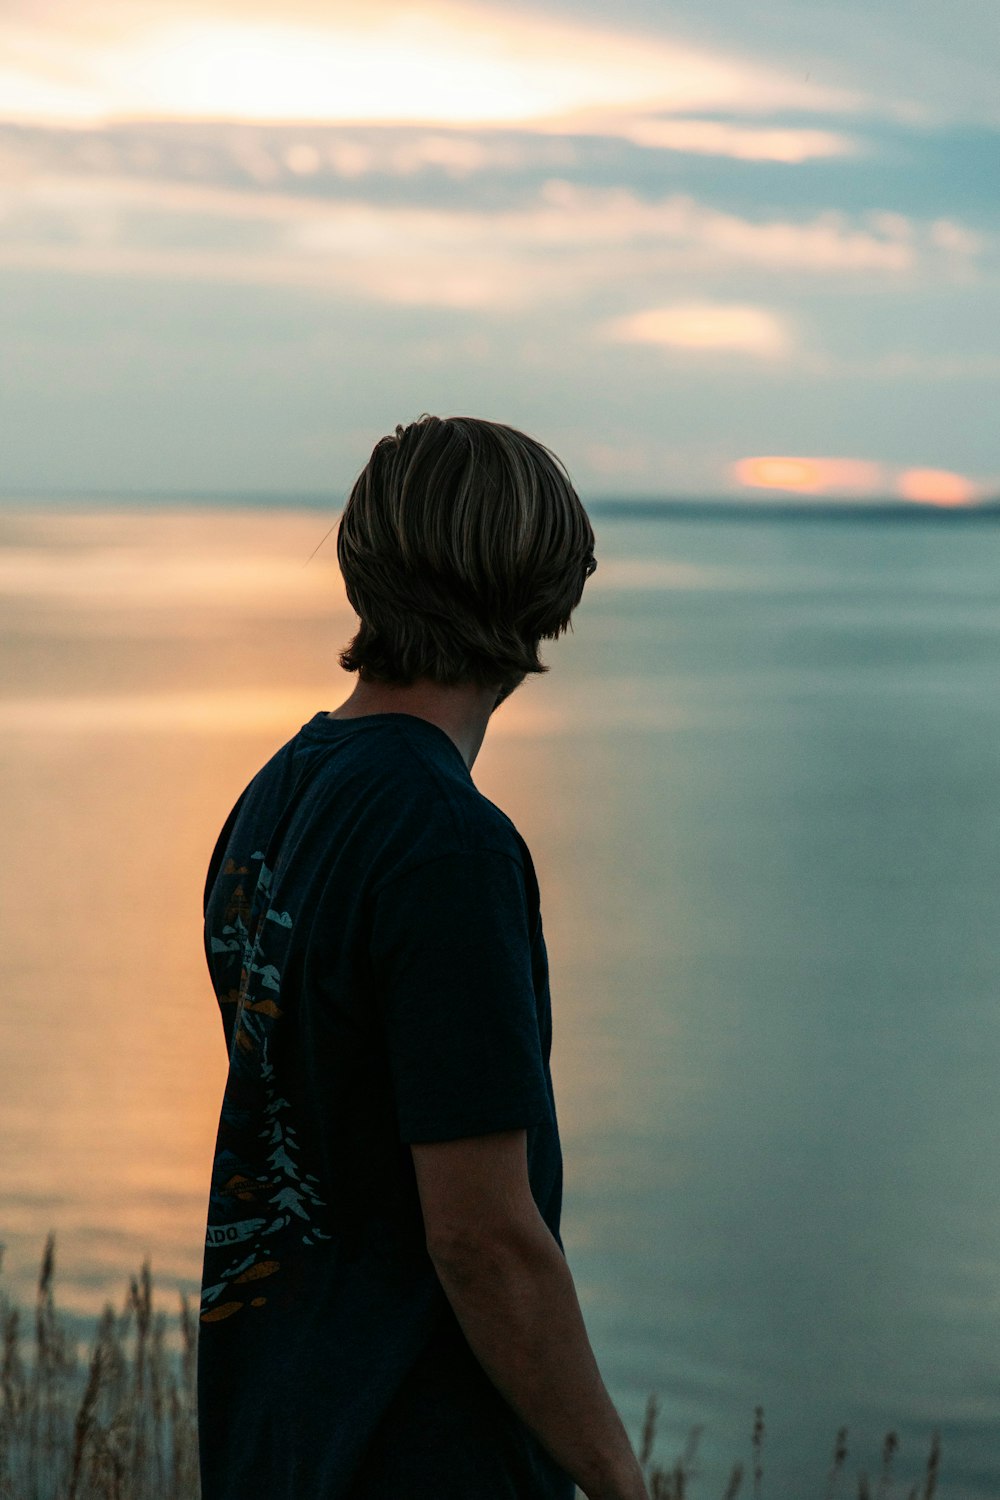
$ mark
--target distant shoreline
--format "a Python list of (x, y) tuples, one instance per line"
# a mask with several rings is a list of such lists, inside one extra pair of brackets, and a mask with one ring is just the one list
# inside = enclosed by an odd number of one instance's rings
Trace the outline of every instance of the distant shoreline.
[[(944, 523), (977, 521), (1000, 522), (1000, 497), (975, 504), (948, 505), (887, 499), (855, 501), (718, 498), (652, 497), (605, 497), (583, 500), (589, 514), (597, 518), (621, 520), (696, 520), (731, 521), (760, 520), (907, 521)], [(0, 496), (0, 517), (19, 509), (87, 511), (97, 507), (134, 510), (192, 506), (204, 510), (244, 508), (282, 511), (292, 509), (318, 510), (336, 519), (342, 508), (341, 497), (319, 492), (217, 491), (136, 492), (132, 491), (16, 491)]]

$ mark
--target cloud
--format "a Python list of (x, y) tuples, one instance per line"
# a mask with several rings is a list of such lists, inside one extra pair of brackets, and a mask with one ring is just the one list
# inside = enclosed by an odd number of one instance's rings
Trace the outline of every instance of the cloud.
[(764, 161), (798, 164), (809, 160), (858, 155), (862, 149), (856, 140), (842, 133), (806, 127), (781, 127), (699, 118), (636, 118), (607, 122), (605, 130), (641, 146), (667, 151), (710, 156), (722, 156), (745, 161)]
[(949, 506), (969, 505), (988, 492), (989, 486), (957, 472), (924, 468), (895, 469), (891, 466), (866, 459), (771, 455), (742, 458), (732, 466), (733, 478), (745, 487), (812, 495), (847, 495), (884, 496), (894, 491), (906, 500)]
[(524, 130), (503, 131), (421, 127), (246, 124), (241, 122), (184, 122), (155, 120), (86, 127), (14, 125), (0, 121), (0, 161), (6, 183), (63, 178), (124, 177), (140, 183), (152, 181), (208, 183), (228, 187), (284, 191), (293, 196), (336, 197), (349, 185), (363, 180), (368, 194), (398, 197), (398, 179), (423, 179), (425, 196), (436, 201), (443, 181), (451, 180), (467, 190), (470, 206), (514, 175), (536, 181), (539, 174), (585, 167), (580, 143), (567, 137)]
[(133, 8), (88, 6), (86, 22), (63, 6), (59, 24), (38, 25), (30, 10), (10, 13), (0, 31), (8, 68), (0, 81), (11, 117), (93, 120), (126, 116), (234, 119), (496, 121), (550, 120), (559, 129), (588, 112), (627, 105), (680, 112), (724, 107), (758, 114), (787, 108), (844, 108), (856, 101), (847, 93), (804, 81), (780, 67), (642, 32), (499, 6), (445, 4), (429, 7), (340, 5), (323, 12), (314, 7), (255, 7), (148, 5)]
[(855, 216), (829, 210), (807, 218), (748, 218), (678, 192), (652, 198), (629, 186), (591, 186), (559, 173), (558, 164), (573, 172), (580, 141), (518, 133), (163, 124), (100, 129), (0, 128), (5, 184), (0, 191), (1, 265), (97, 274), (326, 288), (377, 302), (499, 311), (608, 298), (627, 283), (636, 302), (669, 276), (693, 277), (700, 293), (738, 268), (765, 280), (794, 271), (807, 277), (936, 273), (975, 277), (992, 241), (954, 218), (918, 221), (895, 211)]
[(972, 503), (980, 494), (980, 486), (964, 475), (950, 471), (921, 468), (912, 468), (904, 471), (898, 476), (897, 485), (899, 495), (908, 500), (950, 506), (958, 506)]
[(691, 351), (734, 351), (772, 359), (787, 352), (791, 342), (785, 322), (768, 309), (748, 305), (689, 303), (649, 309), (609, 322), (602, 330), (604, 336), (618, 342), (650, 343), (663, 348)]
[(949, 219), (942, 218), (934, 221), (930, 226), (929, 237), (934, 247), (956, 257), (973, 258), (981, 253), (984, 247), (984, 242), (982, 236)]
[(813, 494), (854, 492), (872, 494), (885, 489), (887, 472), (882, 465), (864, 459), (770, 455), (741, 458), (733, 466), (732, 473), (737, 482), (745, 487)]

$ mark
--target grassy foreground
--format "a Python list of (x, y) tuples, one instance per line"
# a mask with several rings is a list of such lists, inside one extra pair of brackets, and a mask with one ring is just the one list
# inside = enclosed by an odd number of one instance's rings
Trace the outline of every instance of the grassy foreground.
[[(152, 1311), (152, 1286), (148, 1262), (130, 1286), (121, 1313), (108, 1304), (97, 1325), (90, 1352), (83, 1357), (53, 1301), (54, 1236), (49, 1236), (43, 1254), (35, 1306), (30, 1314), (12, 1304), (0, 1287), (2, 1362), (0, 1369), (0, 1500), (198, 1500), (195, 1382), (196, 1323), (193, 1311), (183, 1295), (177, 1320)], [(179, 1353), (167, 1348), (170, 1332), (180, 1333)]]
[[(198, 1500), (196, 1401), (196, 1324), (194, 1312), (182, 1293), (176, 1318), (153, 1312), (149, 1263), (131, 1283), (120, 1314), (109, 1303), (100, 1319), (88, 1354), (82, 1355), (54, 1304), (54, 1236), (49, 1236), (43, 1253), (35, 1306), (30, 1314), (14, 1305), (0, 1288), (3, 1363), (0, 1367), (0, 1500)], [(692, 1427), (683, 1453), (672, 1466), (653, 1461), (658, 1411), (657, 1397), (649, 1397), (638, 1451), (653, 1500), (683, 1500), (690, 1496), (701, 1426)], [(899, 1440), (893, 1431), (885, 1436), (879, 1477), (872, 1482), (864, 1471), (855, 1478), (857, 1500), (933, 1500), (939, 1472), (941, 1439), (934, 1433), (923, 1480), (905, 1494), (893, 1485), (892, 1467)], [(733, 1467), (722, 1500), (763, 1500), (763, 1409), (757, 1406), (751, 1439), (752, 1459), (748, 1473), (740, 1462)], [(847, 1428), (840, 1428), (824, 1487), (803, 1500), (849, 1500)]]

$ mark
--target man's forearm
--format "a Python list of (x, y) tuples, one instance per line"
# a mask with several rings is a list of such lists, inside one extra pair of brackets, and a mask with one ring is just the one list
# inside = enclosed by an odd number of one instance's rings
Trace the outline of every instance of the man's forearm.
[(488, 1240), (432, 1252), (436, 1271), (471, 1348), (496, 1387), (550, 1453), (591, 1500), (645, 1500), (647, 1492), (627, 1434), (601, 1378), (589, 1340), (568, 1264), (540, 1215)]

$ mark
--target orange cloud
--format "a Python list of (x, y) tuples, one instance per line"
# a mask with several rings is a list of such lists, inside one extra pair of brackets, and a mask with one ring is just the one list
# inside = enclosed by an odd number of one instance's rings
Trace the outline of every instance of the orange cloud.
[(798, 163), (815, 158), (826, 158), (855, 154), (858, 149), (853, 141), (843, 134), (812, 128), (775, 128), (696, 118), (662, 118), (658, 119), (640, 119), (621, 125), (618, 133), (640, 145), (656, 149), (712, 156), (725, 156), (740, 160)]
[(644, 342), (677, 349), (715, 351), (738, 351), (764, 356), (774, 356), (784, 353), (788, 345), (787, 333), (782, 321), (767, 309), (749, 305), (692, 303), (650, 309), (616, 320), (606, 326), (606, 335), (617, 342)]
[(883, 469), (879, 464), (856, 459), (784, 456), (754, 456), (741, 459), (732, 468), (738, 481), (745, 486), (802, 493), (875, 492), (884, 481)]
[(907, 500), (947, 506), (959, 506), (969, 504), (976, 499), (978, 487), (965, 476), (949, 471), (919, 468), (912, 468), (904, 471), (898, 478), (897, 487), (901, 496)]

